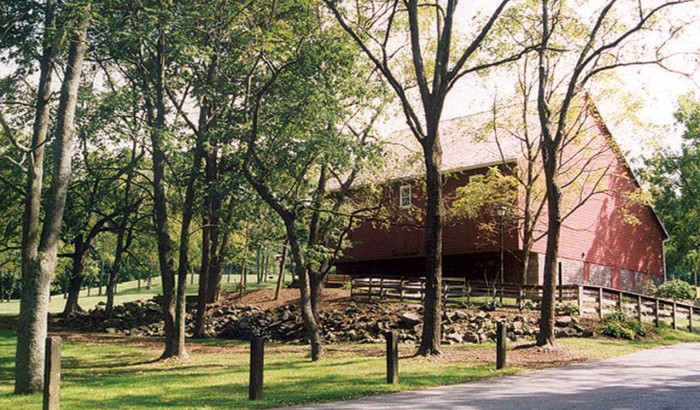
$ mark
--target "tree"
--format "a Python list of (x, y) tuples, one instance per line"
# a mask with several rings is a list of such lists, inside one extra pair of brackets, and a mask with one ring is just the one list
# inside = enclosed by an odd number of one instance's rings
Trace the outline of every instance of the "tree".
[[(471, 40), (465, 46), (456, 38), (455, 17), (457, 6), (457, 0), (421, 2), (410, 0), (402, 2), (396, 0), (364, 2), (343, 2), (323, 0), (339, 24), (358, 45), (384, 78), (397, 97), (409, 128), (422, 147), (425, 171), (427, 203), (426, 214), (426, 286), (423, 319), (423, 328), (419, 355), (440, 355), (442, 256), (442, 234), (444, 207), (442, 196), (442, 151), (439, 128), (446, 97), (455, 84), (465, 76), (516, 60), (530, 50), (526, 44), (519, 50), (503, 49), (503, 44), (518, 46), (519, 39), (513, 37), (509, 43), (490, 44), (489, 40), (494, 33), (497, 21), (502, 17), (510, 1), (503, 0), (487, 7), (485, 20), (472, 20)], [(410, 40), (410, 52), (406, 55), (401, 53), (402, 47), (395, 44), (402, 29), (407, 30)], [(414, 101), (410, 90), (418, 87), (419, 101)], [(411, 71), (397, 55), (410, 61)]]
[(647, 64), (663, 66), (672, 55), (665, 52), (668, 38), (662, 38), (657, 46), (650, 45), (645, 36), (652, 27), (665, 27), (672, 38), (678, 33), (679, 28), (665, 20), (663, 14), (665, 10), (691, 1), (658, 1), (653, 4), (620, 0), (608, 0), (591, 12), (591, 23), (587, 24), (579, 15), (580, 7), (575, 10), (569, 8), (566, 2), (558, 0), (541, 0), (536, 28), (540, 42), (537, 50), (538, 60), (537, 109), (542, 139), (542, 158), (546, 187), (548, 228), (544, 272), (543, 297), (537, 342), (539, 346), (556, 346), (554, 331), (556, 274), (559, 240), (562, 221), (561, 203), (562, 199), (562, 184), (559, 177), (561, 162), (560, 152), (568, 137), (577, 126), (575, 119), (589, 103), (585, 91), (590, 82), (602, 74), (620, 67)]
[(665, 247), (667, 268), (672, 277), (681, 278), (693, 282), (700, 267), (700, 208), (700, 153), (697, 149), (700, 145), (700, 102), (694, 94), (686, 94), (679, 99), (678, 109), (675, 115), (677, 121), (684, 130), (682, 135), (683, 141), (680, 152), (668, 149), (659, 151), (645, 162), (643, 178), (651, 184), (650, 192), (652, 196), (655, 208), (669, 233), (669, 241)]
[[(294, 31), (272, 32), (278, 38), (282, 36), (288, 40), (285, 47), (261, 52), (260, 65), (255, 75), (259, 82), (250, 100), (250, 121), (243, 170), (246, 178), (259, 195), (283, 222), (301, 293), (301, 310), (314, 361), (325, 357), (321, 339), (319, 319), (323, 282), (330, 269), (347, 245), (346, 234), (363, 213), (373, 211), (361, 205), (361, 191), (350, 192), (360, 170), (376, 161), (377, 147), (370, 135), (378, 110), (372, 105), (362, 110), (370, 102), (383, 99), (371, 88), (373, 76), (356, 58), (356, 49), (332, 30), (325, 29), (312, 10), (298, 10)], [(291, 102), (287, 96), (295, 96)]]
[(25, 149), (31, 159), (27, 186), (22, 241), (22, 289), (17, 342), (15, 392), (19, 394), (37, 392), (43, 388), (44, 341), (47, 329), (48, 296), (56, 262), (59, 239), (66, 197), (71, 171), (71, 162), (74, 140), (74, 118), (83, 60), (87, 47), (86, 36), (89, 18), (89, 6), (78, 6), (76, 16), (65, 26), (69, 31), (70, 45), (57, 114), (56, 136), (54, 144), (54, 162), (51, 183), (40, 238), (39, 233), (44, 152), (49, 126), (51, 74), (55, 63), (55, 51), (59, 46), (54, 35), (57, 7), (56, 1), (47, 0), (44, 40), (44, 49), (42, 57), (34, 129), (31, 145)]

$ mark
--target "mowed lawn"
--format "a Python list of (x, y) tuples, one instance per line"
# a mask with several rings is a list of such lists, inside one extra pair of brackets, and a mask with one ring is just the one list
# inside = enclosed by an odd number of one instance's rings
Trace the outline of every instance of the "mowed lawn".
[[(304, 346), (273, 345), (266, 348), (265, 399), (259, 402), (248, 401), (248, 354), (246, 342), (198, 341), (190, 343), (191, 357), (188, 361), (154, 361), (160, 353), (160, 345), (148, 339), (115, 339), (111, 344), (106, 336), (75, 335), (64, 341), (61, 404), (65, 409), (119, 408), (233, 409), (258, 408), (347, 399), (368, 395), (457, 383), (522, 372), (522, 368), (512, 367), (496, 372), (493, 363), (403, 357), (416, 350), (413, 346), (402, 346), (401, 383), (397, 387), (385, 384), (385, 360), (382, 346), (330, 346), (329, 359), (319, 363), (310, 362)], [(651, 341), (633, 342), (602, 339), (565, 339), (560, 342), (571, 351), (581, 353), (588, 359), (601, 359), (660, 345), (682, 342), (700, 341), (700, 336), (681, 331), (660, 330), (661, 338)], [(41, 396), (12, 396), (15, 341), (14, 331), (0, 330), (0, 409), (41, 408)], [(469, 349), (495, 349), (493, 344), (446, 347), (447, 356)]]
[[(138, 286), (138, 281), (132, 281), (120, 283), (117, 288), (117, 293), (115, 296), (115, 305), (117, 305), (132, 301), (149, 299), (161, 293), (160, 281), (160, 277), (154, 277), (152, 280), (152, 286), (150, 290), (146, 290), (146, 281), (142, 279), (140, 290)], [(98, 287), (90, 288), (90, 297), (86, 288), (80, 292), (79, 300), (79, 304), (82, 308), (87, 310), (92, 309), (100, 302), (106, 302), (105, 288), (103, 288), (103, 294), (99, 295)], [(61, 293), (57, 295), (52, 295), (49, 305), (49, 312), (56, 314), (61, 313), (65, 306), (66, 301)], [(18, 315), (19, 311), (19, 300), (16, 299), (9, 302), (0, 302), (0, 315)], [(230, 282), (227, 282), (227, 277), (225, 274), (222, 280), (222, 289), (230, 291), (237, 288), (240, 275), (231, 275)], [(275, 286), (276, 279), (271, 279), (260, 284), (255, 283), (255, 277), (249, 275), (247, 289), (254, 289), (262, 287), (270, 287)], [(187, 294), (197, 294), (198, 290), (198, 279), (199, 275), (194, 275), (193, 281), (189, 275), (188, 279)]]
[[(487, 363), (436, 364), (428, 367), (424, 360), (402, 362), (401, 385), (391, 386), (386, 384), (385, 360), (378, 345), (370, 356), (359, 355), (354, 351), (331, 351), (327, 360), (321, 363), (310, 363), (305, 348), (294, 346), (268, 346), (266, 350), (265, 387), (265, 401), (255, 402), (248, 401), (248, 361), (247, 344), (242, 342), (202, 342), (199, 346), (210, 351), (197, 353), (196, 344), (190, 344), (192, 352), (190, 360), (152, 362), (161, 353), (158, 346), (137, 347), (131, 345), (65, 341), (63, 349), (61, 404), (65, 409), (127, 408), (201, 408), (220, 409), (261, 408), (292, 404), (348, 399), (372, 394), (463, 382), (490, 376), (517, 373), (517, 368), (497, 371)], [(14, 331), (0, 330), (0, 409), (37, 408), (41, 407), (41, 396), (12, 396), (15, 337)]]

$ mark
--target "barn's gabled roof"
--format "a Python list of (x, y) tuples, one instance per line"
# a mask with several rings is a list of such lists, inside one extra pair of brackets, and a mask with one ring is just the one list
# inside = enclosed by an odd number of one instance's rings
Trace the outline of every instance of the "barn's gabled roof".
[[(496, 138), (488, 131), (491, 113), (479, 113), (440, 122), (440, 139), (443, 152), (442, 169), (445, 173), (488, 166), (506, 162), (511, 162), (523, 156), (520, 141), (515, 138)], [(409, 178), (424, 175), (424, 168), (421, 146), (409, 129), (402, 129), (389, 134), (385, 139), (391, 160), (391, 165), (384, 176), (389, 179)]]

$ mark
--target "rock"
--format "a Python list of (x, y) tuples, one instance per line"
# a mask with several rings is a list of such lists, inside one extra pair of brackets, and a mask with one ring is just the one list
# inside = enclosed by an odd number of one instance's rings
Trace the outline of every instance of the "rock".
[(408, 327), (413, 327), (421, 323), (422, 319), (418, 316), (418, 314), (410, 312), (407, 312), (400, 315), (400, 319), (402, 323)]
[(480, 343), (480, 338), (478, 334), (473, 332), (466, 332), (463, 337), (463, 341), (470, 343)]
[(117, 329), (113, 327), (109, 327), (111, 328), (107, 328), (104, 330), (108, 333), (112, 334), (117, 333)]
[(458, 333), (450, 333), (444, 338), (448, 341), (452, 341), (458, 343), (463, 343), (464, 339), (462, 335)]
[(452, 320), (456, 322), (461, 321), (468, 321), (469, 319), (469, 315), (465, 312), (461, 310), (457, 310), (453, 313), (452, 318)]
[(555, 322), (555, 326), (563, 328), (568, 326), (573, 323), (573, 318), (569, 316), (565, 316), (563, 317), (558, 317)]

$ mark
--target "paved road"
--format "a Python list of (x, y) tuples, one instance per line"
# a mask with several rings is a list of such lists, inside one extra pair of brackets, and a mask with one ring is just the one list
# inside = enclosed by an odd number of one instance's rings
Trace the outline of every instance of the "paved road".
[(518, 409), (554, 409), (558, 410), (583, 409), (700, 409), (700, 343), (693, 343), (642, 351), (612, 359), (541, 371), (519, 376), (512, 376), (459, 385), (370, 397), (352, 401), (331, 403), (315, 406), (295, 407), (295, 409)]

